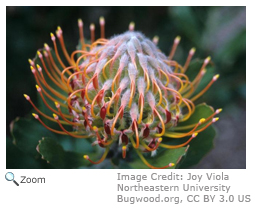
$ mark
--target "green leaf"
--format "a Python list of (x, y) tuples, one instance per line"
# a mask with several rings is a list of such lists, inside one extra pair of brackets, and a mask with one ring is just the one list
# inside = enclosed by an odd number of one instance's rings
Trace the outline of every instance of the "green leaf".
[[(198, 43), (199, 43), (199, 27), (196, 15), (194, 15), (194, 12), (191, 7), (188, 7), (178, 6), (176, 7), (170, 7), (169, 11), (172, 18), (176, 19), (175, 20), (176, 27), (185, 34), (186, 34), (187, 37), (191, 37), (193, 38), (192, 41)], [(193, 25), (192, 26), (192, 27), (189, 26)]]
[(6, 142), (6, 169), (48, 169), (53, 167), (44, 161), (40, 159), (40, 156), (39, 153), (37, 157), (30, 156), (32, 155), (27, 154), (20, 150), (17, 146), (13, 144), (11, 138), (10, 139), (7, 135)]
[[(187, 153), (187, 149), (189, 148), (183, 147), (182, 148), (174, 149), (165, 149), (159, 152), (155, 157), (150, 157), (148, 154), (148, 157), (146, 159), (150, 164), (156, 167), (162, 167), (170, 163), (175, 163), (175, 167), (171, 167), (171, 169), (174, 169), (179, 166), (178, 165), (181, 159)], [(143, 163), (141, 159), (139, 158), (136, 159), (128, 164), (131, 168), (136, 169), (149, 169), (149, 167)]]
[[(49, 137), (59, 142), (63, 151), (67, 152), (67, 156), (69, 153), (71, 158), (76, 154), (81, 155), (85, 154), (93, 155), (97, 153), (97, 148), (91, 146), (91, 139), (78, 139), (72, 138), (67, 135), (57, 135), (49, 131), (36, 120), (34, 119), (17, 118), (10, 124), (10, 129), (13, 139), (12, 143), (17, 147), (23, 152), (33, 157), (38, 159), (40, 156), (36, 150), (39, 140), (45, 137)], [(75, 165), (80, 164), (78, 160), (76, 164), (73, 160), (72, 165), (78, 167), (80, 167)], [(70, 153), (70, 151), (74, 151), (78, 153)], [(87, 167), (87, 163), (81, 163), (86, 165)], [(54, 163), (50, 165), (54, 165)], [(37, 168), (39, 164), (36, 166)], [(56, 166), (59, 167), (59, 165)], [(31, 166), (26, 166), (29, 167)]]
[(220, 57), (219, 59), (230, 60), (232, 60), (236, 58), (240, 53), (240, 51), (246, 51), (246, 32), (244, 27), (240, 34), (239, 34), (232, 38), (233, 40), (226, 44), (225, 45), (224, 47), (220, 48), (219, 49), (217, 54), (217, 58)]
[[(196, 105), (196, 107), (194, 112), (191, 116), (187, 121), (178, 123), (178, 127), (184, 126), (196, 123), (202, 118), (206, 118), (210, 116), (214, 113), (214, 108), (210, 106), (205, 103), (203, 103)], [(204, 126), (202, 125), (201, 125), (202, 127)], [(201, 131), (200, 135), (202, 133)]]
[(36, 149), (41, 154), (43, 159), (44, 159), (55, 167), (58, 168), (77, 168), (81, 166), (87, 166), (91, 164), (91, 163), (83, 158), (83, 154), (79, 153), (72, 152), (66, 151), (62, 148), (62, 146), (52, 139), (51, 138), (43, 137), (43, 139), (39, 141), (39, 143)]
[(45, 128), (38, 122), (34, 121), (33, 123), (30, 119), (21, 118), (17, 117), (10, 125), (10, 131), (13, 138), (13, 144), (15, 144), (18, 148), (32, 156), (34, 156), (38, 155), (36, 148), (38, 141), (43, 137), (41, 136), (52, 137), (53, 133), (49, 131)]
[[(185, 159), (181, 165), (180, 164), (180, 168), (187, 168), (196, 164), (214, 147), (213, 140), (216, 134), (215, 129), (211, 126), (208, 127), (208, 128), (201, 132), (189, 143), (190, 147)], [(192, 115), (187, 121), (179, 123), (177, 127), (182, 127), (187, 125), (196, 123), (202, 118), (206, 118), (213, 114), (214, 110), (211, 106), (209, 106), (204, 103), (196, 106), (195, 112)], [(168, 144), (180, 144), (185, 142), (188, 138), (186, 137), (184, 138), (176, 139), (172, 139), (168, 138)], [(205, 125), (211, 121), (211, 120), (200, 126), (200, 128), (204, 127)], [(174, 129), (173, 129), (168, 132), (173, 131), (174, 131)], [(188, 130), (184, 131), (187, 132)], [(165, 139), (164, 137), (163, 142)]]
[(214, 146), (213, 140), (216, 134), (216, 133), (215, 129), (211, 126), (204, 130), (203, 132), (199, 133), (197, 137), (190, 142), (190, 148), (187, 155), (186, 154), (186, 158), (184, 161), (180, 166), (181, 169), (190, 167), (191, 166), (198, 164), (201, 160)]

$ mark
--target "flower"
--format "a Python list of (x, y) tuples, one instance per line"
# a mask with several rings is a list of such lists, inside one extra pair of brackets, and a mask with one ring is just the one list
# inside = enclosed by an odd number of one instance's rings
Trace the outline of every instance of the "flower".
[[(56, 133), (82, 139), (89, 138), (97, 139), (91, 144), (105, 149), (104, 153), (98, 161), (91, 160), (88, 154), (83, 157), (95, 165), (102, 162), (106, 157), (112, 145), (118, 143), (122, 152), (122, 157), (126, 158), (129, 147), (133, 147), (141, 159), (149, 168), (165, 168), (175, 166), (171, 161), (163, 167), (155, 167), (146, 160), (143, 153), (150, 152), (154, 155), (159, 147), (170, 149), (186, 146), (199, 133), (219, 119), (213, 117), (221, 111), (221, 109), (216, 110), (212, 115), (206, 118), (202, 118), (195, 124), (177, 128), (179, 122), (187, 121), (195, 110), (194, 101), (204, 94), (214, 82), (218, 79), (219, 75), (215, 75), (205, 88), (198, 93), (194, 94), (206, 71), (206, 67), (210, 61), (210, 57), (206, 58), (199, 72), (192, 82), (185, 73), (195, 52), (195, 48), (191, 49), (183, 67), (173, 60), (174, 55), (180, 40), (179, 36), (175, 38), (172, 49), (168, 57), (163, 54), (157, 47), (158, 37), (154, 37), (152, 41), (139, 32), (134, 31), (135, 25), (131, 23), (127, 32), (105, 40), (105, 23), (104, 18), (100, 17), (100, 24), (101, 38), (95, 40), (95, 24), (90, 24), (91, 44), (86, 43), (83, 34), (83, 22), (79, 18), (78, 23), (80, 39), (80, 48), (70, 54), (66, 50), (62, 29), (58, 27), (56, 33), (61, 49), (66, 60), (61, 59), (55, 35), (51, 33), (54, 50), (45, 44), (43, 49), (37, 51), (37, 57), (33, 60), (29, 60), (32, 72), (37, 83), (36, 87), (44, 103), (53, 113), (53, 118), (47, 115), (36, 107), (28, 95), (24, 94), (25, 97), (39, 114), (49, 120), (58, 124), (60, 129), (54, 129), (47, 125), (40, 118), (38, 114), (33, 113), (34, 117), (46, 128)], [(175, 138), (190, 137), (185, 143), (177, 145), (169, 145), (164, 143), (164, 138)], [(51, 107), (47, 100), (54, 102), (56, 108)], [(66, 126), (72, 126), (72, 131), (67, 130)], [(40, 64), (35, 64), (36, 59), (40, 59)], [(184, 133), (184, 129), (190, 129)]]

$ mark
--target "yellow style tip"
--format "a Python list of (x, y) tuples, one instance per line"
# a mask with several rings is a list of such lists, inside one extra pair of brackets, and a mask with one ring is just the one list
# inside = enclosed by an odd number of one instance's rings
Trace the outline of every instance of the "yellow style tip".
[(158, 40), (159, 39), (159, 35), (158, 37), (157, 35), (152, 38)]
[(99, 19), (100, 24), (105, 24), (105, 20), (103, 16), (102, 15)]
[(197, 133), (193, 133), (192, 136), (194, 138), (199, 134)]
[(196, 52), (196, 48), (194, 46), (192, 49), (191, 47), (190, 54), (192, 55)]
[(90, 25), (90, 30), (94, 30), (95, 29), (95, 25), (96, 24), (92, 23)]
[(98, 128), (95, 126), (93, 126), (93, 130), (96, 131), (98, 131)]
[(216, 118), (213, 118), (212, 122), (214, 123), (215, 122), (219, 120), (219, 117), (214, 117)]
[(89, 156), (88, 155), (84, 155), (83, 158), (87, 160), (89, 159)]
[(209, 55), (205, 60), (204, 63), (207, 64), (210, 62), (211, 58)]
[(172, 167), (176, 165), (173, 163), (169, 163), (169, 167)]
[(57, 121), (58, 117), (54, 112), (53, 115), (54, 119), (56, 119)]
[(177, 36), (174, 41), (177, 45), (180, 41), (181, 39), (181, 36)]
[(196, 48), (194, 47), (190, 49), (195, 52), (196, 50)]
[(221, 108), (219, 109), (217, 109), (216, 112), (217, 114), (221, 112), (222, 112), (223, 109)]
[(135, 23), (134, 22), (130, 22), (129, 26), (129, 30), (132, 31), (134, 31), (135, 27)]
[(200, 124), (204, 123), (206, 119), (205, 118), (201, 118), (199, 121), (199, 125)]
[(158, 43), (159, 39), (159, 37), (158, 36), (154, 36), (153, 39), (153, 41), (156, 45)]
[(47, 51), (43, 50), (44, 56), (47, 57), (48, 55)]
[(83, 24), (82, 19), (79, 18), (78, 21), (78, 27), (81, 27), (79, 28), (83, 27)]
[(33, 113), (32, 112), (32, 116), (36, 119), (40, 118), (39, 117), (37, 114)]
[(202, 76), (208, 71), (204, 68), (201, 73)]
[(213, 81), (216, 81), (219, 77), (221, 75), (218, 74), (213, 77)]
[(30, 59), (28, 59), (29, 64), (32, 65), (33, 63), (34, 62)]

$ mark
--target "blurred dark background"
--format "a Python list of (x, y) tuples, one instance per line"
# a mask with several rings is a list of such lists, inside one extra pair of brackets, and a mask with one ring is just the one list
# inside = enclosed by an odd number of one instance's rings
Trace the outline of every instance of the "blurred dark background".
[(196, 47), (195, 58), (205, 58), (210, 55), (215, 66), (216, 73), (220, 73), (220, 78), (201, 99), (216, 109), (223, 108), (220, 119), (215, 125), (217, 129), (217, 136), (215, 140), (215, 147), (195, 168), (246, 168), (246, 7), (241, 7), (7, 7), (7, 40), (6, 44), (7, 64), (7, 84), (6, 88), (7, 112), (6, 128), (7, 140), (7, 168), (23, 168), (19, 161), (24, 161), (27, 156), (19, 150), (11, 143), (9, 125), (11, 121), (17, 117), (25, 117), (31, 110), (31, 106), (24, 100), (23, 93), (28, 94), (36, 102), (37, 96), (34, 78), (29, 67), (28, 58), (33, 58), (36, 54), (37, 49), (42, 48), (44, 43), (51, 45), (50, 32), (54, 32), (59, 25), (62, 29), (68, 51), (75, 50), (78, 40), (77, 18), (83, 18), (85, 38), (89, 36), (89, 23), (95, 23), (97, 37), (99, 37), (99, 25), (98, 20), (100, 16), (104, 16), (106, 21), (106, 38), (126, 31), (130, 22), (134, 20), (136, 30), (143, 32), (147, 37), (152, 38), (156, 35), (160, 37), (158, 46), (164, 53), (168, 54), (172, 45), (173, 39), (179, 34), (182, 38), (176, 54), (175, 59), (181, 63), (184, 62), (190, 48)]

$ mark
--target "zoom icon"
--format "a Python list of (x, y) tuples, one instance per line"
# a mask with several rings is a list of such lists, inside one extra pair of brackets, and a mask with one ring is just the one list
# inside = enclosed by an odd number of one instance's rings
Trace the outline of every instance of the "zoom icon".
[(14, 174), (11, 172), (7, 172), (5, 176), (6, 180), (9, 181), (13, 181), (18, 187), (19, 185), (14, 179)]

